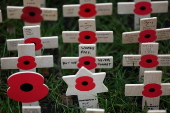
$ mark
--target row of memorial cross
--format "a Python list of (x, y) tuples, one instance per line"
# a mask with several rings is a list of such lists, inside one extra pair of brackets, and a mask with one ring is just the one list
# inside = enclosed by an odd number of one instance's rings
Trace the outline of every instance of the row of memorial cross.
[[(49, 91), (48, 87), (44, 83), (44, 77), (40, 74), (36, 72), (36, 68), (42, 68), (53, 67), (53, 55), (47, 55), (41, 56), (41, 49), (58, 48), (58, 36), (46, 37), (41, 37), (40, 28), (40, 24), (43, 20), (56, 21), (58, 17), (57, 10), (56, 8), (40, 8), (40, 6), (46, 6), (40, 4), (40, 0), (24, 0), (24, 7), (7, 6), (7, 15), (9, 19), (22, 19), (25, 23), (23, 30), (24, 38), (18, 39), (7, 39), (7, 49), (11, 51), (16, 49), (18, 52), (18, 57), (1, 58), (1, 69), (19, 69), (20, 72), (12, 74), (7, 81), (9, 87), (6, 94), (12, 99), (17, 101), (22, 102), (22, 109), (23, 113), (41, 113), (41, 108), (38, 101), (46, 96)], [(95, 73), (95, 69), (100, 68), (113, 68), (113, 56), (97, 56), (96, 54), (97, 48), (96, 43), (113, 43), (113, 31), (96, 31), (96, 27), (95, 16), (102, 15), (112, 15), (112, 3), (104, 3), (96, 4), (96, 0), (80, 0), (80, 4), (68, 5), (63, 5), (63, 17), (69, 17), (78, 16), (83, 19), (79, 19), (79, 31), (62, 31), (63, 43), (79, 43), (79, 53), (78, 57), (61, 57), (61, 65), (62, 69), (80, 69), (75, 75), (63, 76), (63, 80), (67, 83), (68, 87), (66, 94), (67, 96), (72, 95), (78, 95), (78, 100), (80, 108), (84, 111), (86, 108), (86, 113), (104, 113), (104, 109), (89, 109), (92, 108), (98, 108), (98, 102), (97, 93), (108, 92), (107, 87), (102, 83), (106, 75), (106, 72)], [(140, 28), (140, 31), (128, 32), (124, 32), (122, 35), (122, 43), (140, 43), (140, 50), (138, 55), (123, 55), (123, 66), (140, 66), (139, 79), (144, 84), (125, 84), (125, 96), (143, 96), (143, 101), (142, 105), (143, 109), (148, 109), (148, 113), (166, 113), (166, 110), (159, 110), (159, 104), (160, 96), (170, 95), (170, 83), (161, 83), (162, 75), (162, 71), (156, 71), (156, 66), (170, 66), (170, 55), (158, 55), (159, 44), (154, 42), (160, 40), (168, 40), (170, 37), (170, 28), (156, 29), (157, 25), (157, 18), (155, 17), (149, 18), (151, 13), (159, 13), (167, 12), (168, 8), (168, 1), (161, 1), (151, 2), (151, 0), (136, 0), (133, 2), (123, 2), (118, 3), (118, 14), (135, 14), (135, 29)], [(0, 10), (0, 22), (2, 22), (2, 16)], [(43, 4), (46, 0), (42, 0)]]

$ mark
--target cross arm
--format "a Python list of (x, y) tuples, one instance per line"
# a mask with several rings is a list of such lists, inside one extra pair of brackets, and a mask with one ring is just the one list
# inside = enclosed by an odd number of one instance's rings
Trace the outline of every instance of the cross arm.
[(152, 4), (152, 9), (153, 9), (152, 13), (163, 13), (168, 12), (168, 1), (155, 1), (151, 2)]
[(104, 113), (105, 110), (103, 109), (90, 108), (87, 108), (85, 113)]
[(157, 40), (156, 38), (157, 41), (162, 40), (166, 40), (170, 39), (170, 28), (164, 28), (160, 29), (158, 29), (156, 30)]
[(36, 68), (40, 68), (49, 67), (53, 67), (53, 55), (47, 55), (45, 56), (36, 56), (36, 60), (37, 66)]
[(133, 12), (134, 8), (135, 3), (133, 2), (118, 2), (118, 14), (134, 14), (134, 10)]
[(8, 39), (7, 42), (7, 48), (10, 52), (10, 49), (12, 51), (13, 50), (17, 50), (17, 45), (20, 44), (24, 44), (24, 39)]
[[(79, 4), (75, 4), (73, 5), (63, 5), (63, 15), (64, 17), (68, 17), (79, 16), (78, 13), (80, 5)], [(112, 13), (112, 3), (103, 3), (99, 4), (96, 4), (96, 6), (97, 14), (95, 15), (111, 15)]]
[(142, 89), (143, 91), (144, 84), (126, 84), (125, 87), (125, 96), (143, 96), (142, 93)]
[(162, 89), (161, 87), (162, 92), (162, 96), (166, 95), (170, 95), (170, 83), (161, 83), (161, 85)]
[(148, 110), (148, 112), (146, 113), (167, 113), (166, 110)]
[(158, 66), (170, 66), (170, 55), (158, 55), (158, 62), (159, 62)]
[(43, 48), (58, 48), (58, 36), (53, 36), (51, 37), (41, 37), (42, 43), (43, 44)]
[(19, 57), (7, 57), (5, 58), (1, 58), (1, 69), (18, 69), (17, 65), (18, 61), (17, 62), (18, 58)]
[(123, 55), (123, 66), (139, 66), (139, 62), (141, 57), (141, 55)]
[(135, 43), (140, 42), (138, 40), (140, 31), (136, 31), (132, 32), (126, 32), (122, 33), (122, 43), (125, 44), (131, 43)]
[(62, 69), (77, 69), (78, 67), (77, 66), (79, 57), (62, 57), (61, 60), (61, 65)]
[(113, 66), (113, 57), (111, 56), (106, 56), (104, 57), (96, 57), (96, 58), (97, 67), (95, 68), (112, 68)]
[(7, 6), (7, 17), (10, 19), (20, 19), (21, 14), (22, 16), (22, 11), (23, 7), (9, 6)]
[[(77, 31), (64, 31), (62, 32), (63, 42), (66, 43), (79, 43), (78, 39), (79, 37), (79, 33), (81, 32)], [(98, 40), (96, 41), (99, 43), (103, 43), (107, 42), (108, 43), (112, 43), (113, 41), (113, 31), (96, 31), (96, 36)]]
[(40, 15), (42, 15), (44, 20), (53, 21), (58, 19), (58, 12), (57, 8), (41, 8), (42, 12), (42, 14)]

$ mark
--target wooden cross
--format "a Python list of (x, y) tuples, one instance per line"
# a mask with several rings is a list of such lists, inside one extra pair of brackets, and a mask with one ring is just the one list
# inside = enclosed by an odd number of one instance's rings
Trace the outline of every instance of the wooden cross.
[(166, 110), (148, 110), (148, 113), (166, 113)]
[(63, 42), (66, 43), (78, 43), (89, 44), (98, 43), (96, 42), (101, 43), (112, 43), (113, 41), (113, 31), (96, 31), (96, 26), (95, 19), (79, 19), (79, 31), (64, 31), (62, 32)]
[(99, 109), (91, 108), (87, 108), (85, 113), (104, 113), (104, 109)]
[(134, 30), (135, 29), (139, 29), (139, 19), (144, 18), (149, 18), (151, 13), (163, 13), (168, 12), (168, 1), (152, 1), (151, 3), (151, 0), (134, 0), (134, 2), (118, 2), (118, 14), (134, 14), (135, 16), (134, 20), (135, 20)]
[(2, 21), (2, 14), (0, 9), (0, 24)]
[(112, 13), (112, 3), (104, 3), (96, 4), (96, 0), (80, 0), (80, 4), (68, 5), (63, 5), (63, 16), (66, 17), (73, 17), (88, 18), (95, 18), (95, 16), (106, 15), (111, 15)]
[(46, 0), (41, 0), (41, 7), (46, 7)]
[(54, 48), (58, 48), (58, 36), (46, 37), (41, 37), (40, 30), (40, 26), (38, 25), (36, 26), (24, 26), (23, 28), (24, 38), (20, 39), (8, 39), (7, 42), (7, 49), (11, 51), (13, 50), (17, 50), (17, 45), (19, 44), (30, 43), (34, 43), (35, 45), (36, 56), (37, 55), (41, 55), (41, 50), (42, 48), (47, 49)]
[(31, 71), (36, 72), (36, 68), (42, 68), (49, 67), (53, 67), (53, 57), (52, 55), (40, 56), (35, 56), (35, 48), (34, 44), (30, 43), (32, 44), (18, 44), (18, 57), (11, 57), (1, 58), (1, 69), (20, 69), (20, 71)]
[[(35, 56), (35, 45), (31, 43), (32, 44), (18, 44), (18, 57), (13, 57), (1, 58), (1, 69), (20, 69), (21, 72), (30, 71), (36, 72), (36, 68), (53, 67), (53, 57), (52, 55), (44, 56)], [(27, 109), (29, 108), (32, 112), (36, 110), (34, 109), (37, 108), (36, 111), (41, 111), (40, 110), (40, 107), (38, 102), (33, 102), (35, 103), (28, 103), (24, 104), (23, 102), (23, 111), (25, 107), (25, 109)], [(27, 113), (26, 111), (25, 113)], [(41, 112), (37, 112), (39, 113)]]
[(82, 67), (83, 66), (87, 68), (89, 70), (93, 72), (95, 72), (95, 68), (112, 68), (113, 66), (113, 57), (111, 56), (100, 57), (96, 57), (96, 45), (94, 44), (80, 44), (79, 47), (79, 57), (62, 57), (61, 60), (61, 65), (62, 69), (78, 69)]
[(7, 6), (7, 17), (10, 19), (22, 19), (25, 23), (26, 26), (33, 25), (38, 25), (44, 20), (52, 21), (56, 21), (58, 17), (57, 10), (56, 8), (40, 8), (40, 0), (23, 0), (24, 4), (24, 7)]
[(144, 84), (126, 84), (125, 87), (125, 96), (143, 96), (142, 108), (144, 109), (153, 110), (159, 110), (159, 104), (160, 96), (170, 95), (170, 91), (169, 88), (170, 90), (169, 86), (170, 88), (170, 83), (161, 83), (162, 75), (162, 71), (145, 71), (144, 76)]
[(141, 43), (152, 42), (162, 40), (166, 40), (170, 39), (170, 28), (156, 29), (157, 25), (157, 18), (155, 17), (151, 17), (153, 18), (145, 18), (140, 20), (140, 31), (129, 32), (125, 32), (122, 34), (123, 40), (122, 38), (122, 43), (126, 44), (133, 43), (139, 43), (137, 42)]
[(156, 67), (159, 66), (170, 66), (170, 57), (169, 53), (168, 55), (158, 55), (158, 48), (159, 44), (157, 43), (142, 43), (141, 46), (141, 55), (123, 55), (123, 66), (140, 66), (139, 79), (140, 82), (144, 81), (143, 80), (144, 71), (149, 70), (156, 70)]
[(66, 94), (67, 96), (72, 95), (78, 95), (79, 106), (82, 108), (98, 108), (98, 102), (97, 93), (105, 92), (109, 92), (108, 91), (107, 87), (103, 84), (103, 81), (106, 75), (106, 73), (104, 72), (97, 73), (93, 73), (88, 70), (84, 67), (82, 67), (77, 73), (76, 75), (62, 76), (63, 80), (67, 83), (68, 87)]

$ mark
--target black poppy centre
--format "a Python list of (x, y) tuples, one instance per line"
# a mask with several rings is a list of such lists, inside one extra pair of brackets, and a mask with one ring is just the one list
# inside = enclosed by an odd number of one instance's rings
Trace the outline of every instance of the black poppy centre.
[(150, 92), (155, 92), (155, 89), (154, 88), (150, 88), (149, 91)]
[(151, 59), (147, 59), (146, 62), (148, 63), (152, 63), (152, 60)]
[(21, 90), (25, 92), (28, 92), (32, 90), (33, 88), (33, 86), (31, 84), (27, 83), (23, 84), (20, 86), (20, 88)]
[(35, 12), (30, 12), (29, 15), (31, 16), (35, 16)]
[(149, 34), (145, 35), (145, 38), (150, 38), (151, 36), (152, 35)]
[(82, 84), (83, 85), (85, 86), (89, 84), (88, 83), (87, 81), (83, 81)]
[(85, 61), (84, 63), (85, 65), (89, 65), (91, 63), (89, 61)]
[(86, 7), (85, 12), (90, 12), (91, 11), (88, 7), (87, 9)]
[(25, 66), (26, 65), (29, 65), (31, 63), (28, 61), (24, 61)]
[(144, 6), (140, 7), (140, 10), (146, 10), (146, 8), (147, 7)]
[(83, 38), (88, 39), (90, 39), (90, 37), (91, 36), (87, 35)]

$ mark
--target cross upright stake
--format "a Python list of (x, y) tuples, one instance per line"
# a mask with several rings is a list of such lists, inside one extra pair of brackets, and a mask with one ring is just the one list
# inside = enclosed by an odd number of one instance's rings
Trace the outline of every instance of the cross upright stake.
[(108, 91), (107, 87), (103, 84), (103, 81), (106, 75), (106, 73), (104, 72), (97, 73), (93, 73), (86, 69), (87, 68), (82, 67), (77, 73), (76, 75), (71, 75), (62, 77), (65, 82), (67, 83), (68, 87), (66, 94), (67, 96), (72, 95), (78, 95), (79, 106), (82, 108), (98, 108), (98, 102), (97, 93), (105, 92), (109, 92)]
[(122, 35), (123, 38), (122, 41), (123, 44), (138, 43), (144, 43), (157, 41), (162, 40), (169, 40), (170, 38), (170, 28), (168, 28), (156, 29), (157, 25), (157, 17), (153, 17), (151, 18), (146, 18), (140, 19), (140, 31), (128, 32), (124, 32)]
[[(32, 44), (18, 44), (18, 57), (13, 57), (1, 58), (1, 69), (20, 69), (21, 72), (31, 71), (36, 72), (36, 68), (53, 67), (53, 57), (52, 55), (44, 56), (35, 56), (35, 45), (31, 43)], [(31, 103), (23, 103), (23, 106), (26, 106), (24, 107), (23, 108), (24, 111), (24, 108), (27, 109), (27, 106), (33, 106), (32, 110), (35, 111), (35, 108), (37, 108), (36, 111), (41, 111), (40, 110), (40, 107), (38, 102), (35, 102)], [(29, 107), (30, 109), (31, 111), (31, 107)], [(26, 111), (25, 113), (27, 113)], [(37, 112), (39, 113), (41, 112)]]
[(81, 43), (85, 44), (102, 43), (112, 43), (113, 41), (113, 31), (96, 31), (96, 26), (95, 19), (79, 19), (79, 31), (64, 31), (62, 32), (63, 42), (66, 43)]
[(61, 60), (61, 65), (62, 69), (78, 69), (82, 67), (83, 66), (89, 70), (93, 72), (95, 72), (95, 69), (98, 68), (112, 68), (113, 66), (113, 57), (111, 56), (100, 57), (96, 57), (96, 44), (80, 44), (79, 47), (79, 57), (62, 57)]
[(159, 66), (170, 66), (170, 57), (169, 53), (168, 55), (158, 55), (158, 48), (159, 44), (157, 43), (142, 43), (141, 46), (141, 55), (123, 55), (123, 66), (140, 66), (139, 79), (140, 82), (144, 81), (143, 80), (144, 71), (151, 70), (156, 70), (156, 67)]
[(99, 109), (91, 108), (87, 108), (85, 113), (104, 113), (104, 109)]
[(166, 110), (148, 110), (148, 113), (167, 113)]
[(151, 3), (151, 0), (134, 0), (134, 2), (118, 2), (118, 14), (134, 14), (135, 16), (134, 21), (135, 19), (134, 27), (135, 31), (137, 29), (139, 29), (139, 19), (144, 18), (149, 18), (151, 13), (163, 13), (168, 12), (168, 1), (152, 1)]
[(23, 0), (24, 4), (24, 7), (7, 6), (7, 15), (9, 19), (22, 19), (25, 23), (26, 26), (33, 25), (38, 25), (44, 20), (52, 21), (56, 21), (58, 18), (57, 9), (55, 8), (40, 8), (40, 0)]
[(144, 76), (144, 83), (142, 84), (126, 84), (125, 87), (125, 96), (143, 96), (142, 109), (153, 110), (159, 110), (159, 106), (160, 96), (163, 96), (170, 95), (170, 89), (169, 91), (170, 83), (161, 83), (162, 75), (162, 71), (145, 71)]
[(68, 5), (63, 5), (63, 16), (66, 17), (73, 17), (88, 18), (95, 18), (95, 16), (107, 15), (111, 15), (112, 13), (112, 3), (104, 3), (96, 4), (96, 0), (80, 0), (80, 4)]
[(8, 39), (7, 42), (7, 49), (11, 51), (13, 50), (17, 50), (17, 45), (19, 44), (34, 43), (35, 45), (36, 56), (37, 55), (41, 55), (41, 50), (42, 48), (47, 49), (54, 48), (58, 48), (58, 36), (46, 37), (41, 37), (40, 30), (40, 26), (38, 25), (36, 26), (24, 26), (23, 28), (24, 38), (20, 39)]

